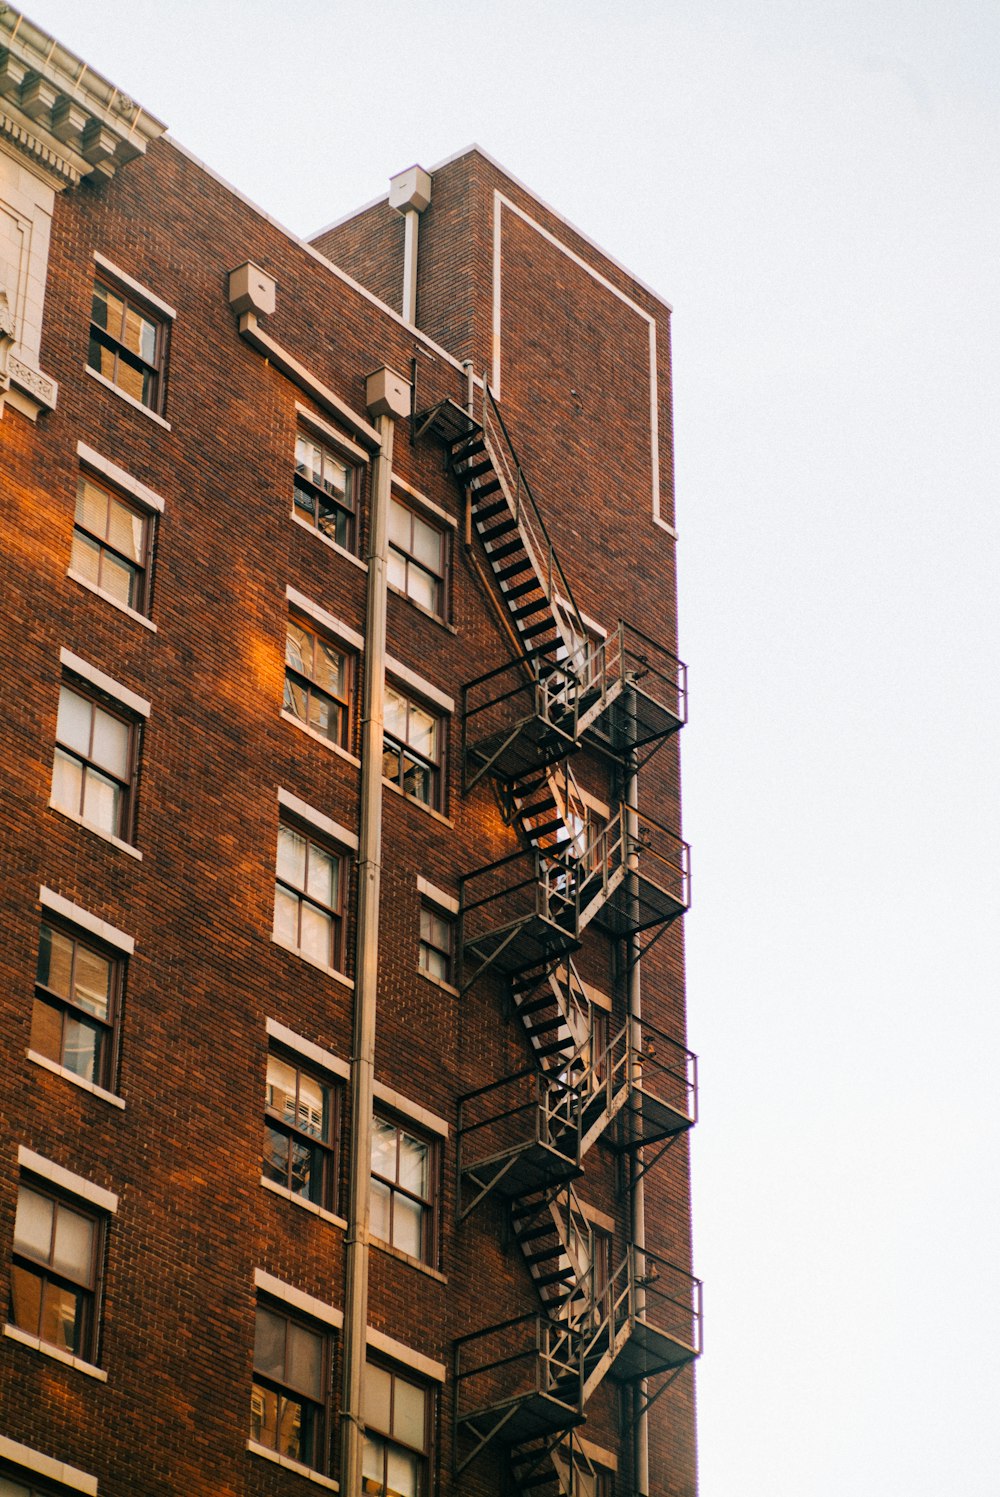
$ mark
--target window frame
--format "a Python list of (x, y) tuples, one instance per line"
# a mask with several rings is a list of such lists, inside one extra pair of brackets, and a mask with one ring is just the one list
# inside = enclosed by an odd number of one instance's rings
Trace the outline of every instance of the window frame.
[[(31, 1174), (23, 1173), (19, 1176), (12, 1252), (7, 1324), (60, 1355), (94, 1366), (98, 1365), (100, 1315), (107, 1224), (106, 1214), (94, 1205)], [(66, 1210), (88, 1221), (92, 1228), (89, 1274), (89, 1283), (60, 1272), (53, 1265), (58, 1210)], [(52, 1222), (48, 1258), (44, 1260), (17, 1246), (16, 1219), (23, 1191), (29, 1191), (53, 1204)], [(45, 1286), (52, 1284), (78, 1297), (76, 1317), (83, 1306), (83, 1324), (72, 1348), (47, 1339), (42, 1333), (44, 1326)], [(15, 1277), (17, 1269), (40, 1280), (37, 1317), (33, 1329), (21, 1324), (16, 1317), (15, 1294)]]
[[(275, 872), (275, 890), (273, 938), (284, 949), (341, 977), (346, 977), (346, 926), (349, 897), (350, 866), (346, 851), (336, 840), (282, 807), (279, 814)], [(314, 846), (334, 862), (337, 868), (337, 908), (325, 905), (307, 893), (309, 874), (309, 850)], [(328, 960), (319, 959), (304, 947), (301, 940), (303, 903), (330, 918), (331, 934)], [(282, 830), (304, 838), (306, 845), (303, 888), (297, 888), (279, 876), (279, 858)], [(278, 887), (296, 899), (296, 926), (298, 939), (293, 945), (278, 932)]]
[[(374, 1197), (376, 1186), (384, 1186), (388, 1195), (388, 1219), (389, 1235), (384, 1238), (371, 1228), (374, 1240), (394, 1251), (432, 1268), (437, 1267), (440, 1196), (439, 1163), (439, 1138), (376, 1100), (373, 1110), (372, 1152), (378, 1123), (395, 1131), (395, 1180), (376, 1173), (374, 1161), (370, 1161), (370, 1193)], [(427, 1194), (423, 1197), (399, 1183), (400, 1137), (403, 1133), (426, 1148)], [(414, 1255), (393, 1240), (397, 1196), (420, 1207), (420, 1251)]]
[[(113, 1092), (117, 1069), (118, 1047), (127, 958), (124, 952), (97, 939), (65, 920), (55, 918), (50, 910), (43, 907), (39, 930), (39, 942), (32, 1005), (30, 1050), (77, 1079), (99, 1090)], [(108, 963), (109, 968), (107, 1013), (104, 1019), (72, 997), (80, 948)], [(43, 937), (45, 931), (71, 942), (69, 996), (62, 995), (41, 980)], [(77, 1023), (94, 1030), (102, 1039), (99, 1058), (90, 1077), (67, 1062), (66, 1022), (75, 1016)], [(59, 1013), (60, 1053), (55, 1057), (36, 1042), (36, 1010), (40, 1005)]]
[[(71, 670), (65, 670), (61, 676), (56, 722), (51, 800), (53, 806), (99, 834), (128, 845), (134, 842), (142, 718), (130, 710), (128, 706)], [(101, 712), (124, 725), (129, 733), (124, 780), (92, 759), (96, 712)], [(64, 690), (90, 705), (91, 715), (87, 757), (59, 739), (59, 714)], [(88, 772), (115, 785), (118, 793), (116, 825), (109, 827), (88, 817), (85, 812)], [(56, 760), (60, 755), (82, 766), (79, 801), (75, 809), (56, 800)]]
[[(390, 510), (388, 546), (388, 586), (401, 596), (405, 597), (422, 611), (441, 622), (448, 623), (450, 616), (452, 538), (451, 527), (430, 515), (417, 501), (402, 498), (395, 490), (390, 496)], [(435, 572), (418, 559), (413, 548), (413, 523), (415, 519), (437, 534), (440, 544), (440, 572)], [(430, 606), (414, 595), (410, 588), (410, 574), (411, 568), (432, 579), (438, 590), (439, 607)], [(408, 550), (401, 549), (391, 538), (393, 504), (405, 513), (410, 520), (410, 545)], [(403, 566), (403, 581), (401, 585), (391, 580), (392, 555), (401, 558)]]
[[(338, 1202), (340, 1151), (343, 1121), (343, 1079), (308, 1061), (289, 1047), (272, 1040), (268, 1046), (265, 1071), (265, 1127), (262, 1178), (297, 1201), (308, 1203), (332, 1215), (336, 1214)], [(299, 1100), (303, 1075), (329, 1091), (329, 1138), (324, 1139), (308, 1132), (296, 1122), (289, 1122), (269, 1101), (269, 1069), (272, 1058), (294, 1068), (296, 1073), (296, 1117), (300, 1111)], [(267, 1173), (269, 1126), (290, 1140), (301, 1139), (302, 1146), (314, 1151), (320, 1162), (319, 1199), (294, 1189), (294, 1154), (289, 1150), (284, 1181)]]
[(373, 1478), (363, 1476), (361, 1490), (368, 1497), (383, 1497), (394, 1492), (387, 1479), (388, 1454), (394, 1449), (416, 1456), (420, 1464), (415, 1497), (429, 1497), (431, 1489), (431, 1473), (433, 1469), (433, 1442), (436, 1407), (436, 1387), (424, 1379), (410, 1374), (409, 1367), (403, 1372), (390, 1360), (382, 1356), (368, 1354), (366, 1361), (366, 1371), (370, 1367), (388, 1375), (391, 1379), (389, 1424), (392, 1425), (397, 1382), (420, 1390), (424, 1398), (424, 1443), (420, 1449), (397, 1437), (393, 1430), (383, 1430), (372, 1420), (367, 1400), (363, 1395), (363, 1416), (365, 1429), (362, 1461), (364, 1465), (369, 1445), (376, 1440), (382, 1444), (382, 1482), (376, 1486)]
[[(339, 441), (334, 434), (322, 434), (304, 421), (300, 421), (295, 432), (292, 503), (292, 516), (335, 548), (353, 557), (357, 557), (361, 536), (360, 520), (363, 492), (365, 464), (348, 440)], [(345, 473), (344, 498), (339, 498), (334, 488), (323, 482), (323, 464), (327, 458)], [(307, 473), (304, 463), (300, 458), (300, 443), (308, 443), (319, 451), (321, 459), (320, 477), (317, 482), (314, 468)], [(344, 539), (338, 539), (338, 521), (342, 516), (344, 520)], [(335, 518), (333, 533), (324, 524), (331, 512)], [(327, 516), (320, 512), (324, 502), (328, 507)], [(299, 493), (304, 494), (308, 502), (300, 503)]]
[[(129, 493), (101, 476), (83, 467), (78, 476), (70, 554), (69, 571), (102, 597), (123, 610), (149, 621), (152, 601), (152, 577), (156, 512)], [(142, 521), (143, 531), (141, 562), (134, 562), (113, 546), (106, 536), (101, 538), (81, 522), (80, 508), (85, 484), (100, 492), (107, 498), (109, 522), (112, 502)], [(105, 554), (116, 558), (134, 571), (135, 584), (132, 598), (124, 600), (102, 582)], [(94, 579), (78, 562), (77, 539), (94, 543), (98, 553), (97, 575)]]
[[(457, 918), (454, 912), (447, 910), (423, 893), (420, 897), (418, 951), (418, 971), (434, 982), (452, 989), (455, 985)], [(442, 924), (447, 932), (448, 942), (446, 947), (440, 946), (425, 935), (424, 920), (425, 915)], [(424, 960), (425, 951), (443, 959), (444, 975), (431, 970)]]
[[(249, 1439), (255, 1445), (284, 1461), (289, 1461), (325, 1476), (329, 1471), (333, 1428), (334, 1344), (333, 1331), (330, 1326), (292, 1310), (258, 1290), (255, 1307)], [(309, 1405), (316, 1423), (309, 1432), (309, 1453), (294, 1454), (262, 1438), (263, 1428), (254, 1429), (254, 1399), (259, 1387), (275, 1394), (279, 1400)], [(318, 1338), (322, 1342), (320, 1380), (323, 1396), (316, 1400), (288, 1379), (288, 1327), (294, 1327)], [(257, 1325), (261, 1311), (285, 1322), (283, 1378), (279, 1379), (270, 1372), (259, 1370), (257, 1363)], [(281, 1421), (276, 1417), (275, 1430), (277, 1437)]]
[[(383, 753), (382, 776), (404, 796), (440, 814), (444, 814), (448, 726), (449, 719), (447, 714), (418, 695), (410, 693), (387, 677), (385, 685), (386, 699), (391, 691), (407, 706), (407, 734), (411, 708), (432, 718), (435, 724), (438, 748), (436, 761), (412, 748), (408, 741), (401, 741), (398, 736), (383, 727)], [(407, 758), (412, 761), (412, 767), (427, 770), (431, 792), (428, 800), (406, 788)], [(397, 775), (386, 774), (386, 761), (390, 754), (397, 755)]]
[[(172, 318), (150, 297), (144, 296), (141, 290), (117, 276), (99, 261), (94, 267), (87, 354), (87, 366), (105, 382), (140, 408), (162, 418), (165, 409), (167, 357)], [(125, 329), (130, 311), (154, 329), (153, 353), (149, 360), (129, 349), (125, 341)], [(117, 335), (95, 321), (99, 287), (122, 303), (122, 312)], [(143, 396), (136, 396), (118, 377), (124, 354), (124, 364), (143, 378)], [(112, 356), (112, 373), (105, 373), (100, 357), (94, 362), (94, 347), (106, 349)], [(151, 398), (146, 398), (146, 374), (150, 382)]]
[[(354, 651), (308, 616), (290, 607), (286, 619), (285, 642), (285, 666), (283, 710), (296, 724), (325, 741), (350, 753), (353, 740), (356, 675), (356, 656)], [(289, 660), (289, 630), (294, 625), (313, 640), (313, 663), (319, 646), (325, 646), (338, 652), (342, 659), (344, 697), (338, 697), (317, 685), (313, 676)], [(311, 703), (315, 698), (334, 704), (338, 710), (338, 731), (336, 736), (325, 733), (312, 722), (309, 714)], [(295, 678), (305, 695), (305, 718), (295, 710), (289, 691), (289, 674)]]

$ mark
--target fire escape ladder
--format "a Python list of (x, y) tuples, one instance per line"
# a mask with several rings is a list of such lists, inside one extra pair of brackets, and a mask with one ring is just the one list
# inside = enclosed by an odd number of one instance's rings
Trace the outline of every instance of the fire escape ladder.
[(536, 1192), (512, 1202), (511, 1217), (513, 1229), (546, 1312), (571, 1324), (576, 1324), (590, 1300), (593, 1257), (593, 1231), (569, 1182), (549, 1190)]
[(557, 1434), (544, 1436), (512, 1449), (510, 1453), (510, 1468), (513, 1488), (518, 1497), (587, 1497), (594, 1492), (597, 1473), (594, 1465), (576, 1437), (576, 1432), (572, 1429), (568, 1435)]

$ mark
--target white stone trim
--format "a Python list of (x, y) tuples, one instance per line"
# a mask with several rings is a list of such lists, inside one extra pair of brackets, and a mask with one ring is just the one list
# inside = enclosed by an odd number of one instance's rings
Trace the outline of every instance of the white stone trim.
[(297, 1461), (248, 1438), (245, 1449), (250, 1453), (267, 1460), (302, 1477), (323, 1488), (333, 1491), (340, 1491), (339, 1482)]
[(98, 1483), (96, 1478), (80, 1469), (41, 1453), (0, 1434), (0, 1458), (43, 1478), (92, 1497), (97, 1497)]
[(583, 1215), (590, 1223), (613, 1235), (615, 1230), (615, 1222), (613, 1217), (588, 1203), (578, 1197), (578, 1204)]
[(78, 441), (76, 451), (83, 465), (106, 479), (150, 510), (160, 513), (164, 511), (165, 501), (160, 495), (118, 465), (107, 459), (83, 441)]
[(345, 1232), (348, 1225), (347, 1221), (313, 1202), (298, 1195), (286, 1187), (261, 1176), (260, 1184), (264, 1189), (285, 1200), (296, 1207), (307, 1211)]
[(304, 614), (328, 633), (359, 653), (365, 648), (363, 636), (307, 597), (289, 584), (286, 587), (286, 599), (292, 608)]
[(343, 1311), (292, 1286), (258, 1267), (253, 1275), (256, 1289), (289, 1308), (307, 1315), (311, 1318), (339, 1330), (343, 1325)]
[(107, 1382), (107, 1372), (86, 1360), (66, 1352), (36, 1336), (30, 1334), (11, 1324), (4, 1326), (3, 1334), (13, 1340), (101, 1382)]
[(325, 815), (317, 811), (291, 792), (279, 786), (277, 794), (279, 806), (323, 834), (356, 852), (359, 844), (357, 835)]
[(373, 1094), (376, 1100), (382, 1103), (393, 1112), (416, 1123), (424, 1130), (447, 1138), (450, 1131), (448, 1123), (420, 1105), (413, 1102), (384, 1083), (375, 1080), (373, 1084)]
[(133, 292), (144, 302), (171, 320), (176, 320), (177, 312), (173, 307), (101, 253), (95, 250), (92, 255), (95, 263), (123, 286)]
[(366, 1329), (366, 1341), (368, 1348), (387, 1357), (418, 1374), (443, 1384), (446, 1378), (446, 1369), (444, 1365), (407, 1345), (368, 1325)]
[(145, 718), (149, 717), (151, 710), (151, 703), (66, 648), (61, 648), (60, 653), (60, 664), (75, 675), (115, 699), (132, 712)]
[(106, 944), (114, 947), (128, 955), (133, 955), (135, 948), (134, 938), (45, 886), (41, 886), (39, 894), (40, 903), (44, 909), (97, 937)]
[(147, 616), (137, 611), (91, 581), (80, 573), (69, 567), (66, 576), (82, 587), (100, 598), (153, 633), (158, 632), (156, 624)]
[(283, 707), (280, 713), (282, 719), (316, 741), (325, 749), (350, 764), (356, 769), (360, 769), (361, 761), (343, 747), (324, 735), (307, 723), (303, 722), (293, 714)]
[(598, 1465), (616, 1473), (619, 1468), (618, 1457), (614, 1452), (587, 1439), (578, 1433), (573, 1436), (582, 1452)]
[(366, 574), (368, 569), (366, 562), (338, 544), (304, 519), (292, 509), (289, 517), (301, 528), (311, 534), (314, 538), (359, 569)]
[(355, 982), (338, 969), (313, 957), (300, 949), (280, 939), (272, 933), (271, 940), (275, 946), (302, 961), (353, 991), (355, 986)]
[(392, 486), (400, 489), (407, 498), (413, 502), (414, 507), (425, 512), (430, 516), (449, 526), (456, 531), (458, 527), (458, 520), (437, 504), (393, 472), (392, 479)]
[(458, 899), (453, 895), (446, 892), (430, 882), (421, 875), (417, 875), (416, 881), (418, 893), (432, 903), (451, 914), (458, 915), (460, 906)]
[(117, 1213), (119, 1198), (114, 1192), (101, 1187), (25, 1147), (21, 1144), (18, 1148), (18, 1166), (110, 1214)]
[(301, 402), (295, 401), (295, 408), (299, 421), (312, 428), (312, 434), (339, 450), (343, 456), (358, 464), (368, 464), (370, 455), (368, 451), (355, 442), (343, 432), (322, 419)]
[(130, 394), (98, 371), (89, 365), (84, 365), (84, 373), (132, 407), (146, 416), (167, 431), (172, 431), (171, 423), (150, 407)]
[(87, 820), (77, 813), (69, 811), (50, 798), (48, 808), (138, 861), (143, 861), (143, 854), (138, 848), (114, 834), (108, 832), (103, 828)]
[(440, 708), (446, 713), (453, 714), (455, 710), (455, 703), (453, 698), (438, 688), (394, 657), (386, 655), (386, 672), (430, 703)]
[(328, 1072), (346, 1081), (350, 1075), (350, 1066), (338, 1056), (307, 1040), (276, 1020), (267, 1017), (265, 1025), (267, 1036)]
[(88, 1092), (105, 1102), (121, 1110), (125, 1109), (125, 1103), (122, 1098), (91, 1081), (29, 1048), (26, 1053), (29, 1061), (68, 1081), (80, 1089)]

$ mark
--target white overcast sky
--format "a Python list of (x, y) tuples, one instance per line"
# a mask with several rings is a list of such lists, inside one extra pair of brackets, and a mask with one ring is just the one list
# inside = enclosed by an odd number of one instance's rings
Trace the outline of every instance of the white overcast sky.
[(706, 1353), (699, 1370), (701, 1497), (996, 1497), (1000, 1489), (1000, 1232), (997, 1199), (1000, 1030), (997, 573), (1000, 545), (997, 475), (1000, 4), (991, 0), (680, 0), (612, 5), (585, 0), (284, 0), (170, 0), (34, 0), (27, 13), (166, 121), (175, 137), (295, 232), (306, 234), (386, 190), (388, 176), (417, 160), (428, 167), (474, 140), (673, 303), (682, 649), (692, 668), (692, 720), (683, 737), (687, 834), (694, 844), (695, 906), (688, 920), (690, 1041), (702, 1056), (702, 1120), (695, 1134), (695, 1268), (706, 1280)]

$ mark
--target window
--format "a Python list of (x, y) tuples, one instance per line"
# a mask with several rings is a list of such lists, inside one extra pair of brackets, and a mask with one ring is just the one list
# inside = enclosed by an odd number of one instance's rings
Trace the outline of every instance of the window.
[(363, 1415), (365, 1423), (365, 1439), (362, 1459), (363, 1493), (392, 1497), (424, 1497), (428, 1489), (429, 1456), (432, 1397), (428, 1389), (370, 1361), (366, 1364), (363, 1397)]
[(286, 628), (284, 707), (296, 719), (342, 747), (348, 747), (351, 661), (346, 651), (324, 638), (313, 629), (294, 618), (289, 618)]
[(429, 976), (448, 984), (453, 983), (454, 961), (454, 945), (455, 923), (453, 918), (442, 913), (427, 901), (422, 901), (420, 911), (420, 933), (418, 963), (419, 969)]
[(372, 1139), (371, 1230), (373, 1235), (412, 1257), (430, 1262), (433, 1254), (433, 1191), (434, 1147), (429, 1141), (386, 1117), (374, 1116)]
[(440, 618), (445, 616), (447, 604), (447, 538), (445, 532), (392, 496), (390, 500), (389, 522), (388, 583)]
[(149, 516), (88, 476), (81, 476), (78, 488), (71, 557), (71, 567), (98, 589), (123, 605), (139, 612), (147, 612), (147, 576), (150, 523)]
[(325, 445), (305, 434), (299, 433), (296, 439), (294, 493), (294, 513), (329, 539), (347, 550), (354, 549), (358, 478), (358, 470)]
[(96, 1310), (98, 1267), (102, 1233), (99, 1219), (80, 1205), (71, 1205), (38, 1186), (22, 1183), (18, 1193), (10, 1299), (10, 1320), (16, 1327), (48, 1344), (85, 1360), (93, 1360), (96, 1344)]
[(120, 985), (120, 961), (105, 954), (98, 947), (75, 934), (45, 922), (41, 927), (30, 1040), (32, 1050), (96, 1085), (107, 1087), (110, 1081), (113, 1057), (113, 1032)]
[(162, 408), (166, 323), (99, 276), (95, 280), (92, 305), (88, 361), (89, 366), (137, 402), (159, 414)]
[(271, 1305), (258, 1304), (256, 1312), (254, 1366), (250, 1420), (250, 1438), (256, 1443), (314, 1469), (324, 1470), (327, 1461), (329, 1398), (332, 1379), (330, 1338), (327, 1334)]
[(267, 1059), (263, 1174), (266, 1179), (325, 1209), (332, 1210), (336, 1181), (336, 1154), (339, 1090), (335, 1085), (302, 1069), (295, 1059), (272, 1052)]
[(385, 689), (383, 775), (401, 789), (403, 793), (433, 808), (439, 808), (441, 795), (442, 721), (430, 710), (406, 697), (398, 690), (387, 683)]
[(74, 683), (61, 686), (57, 723), (57, 743), (53, 768), (52, 801), (57, 807), (107, 833), (127, 840), (131, 830), (136, 724), (87, 695), (83, 687)]
[(281, 823), (278, 833), (274, 925), (274, 937), (282, 944), (326, 966), (340, 970), (342, 959), (342, 926), (344, 859), (291, 824)]

